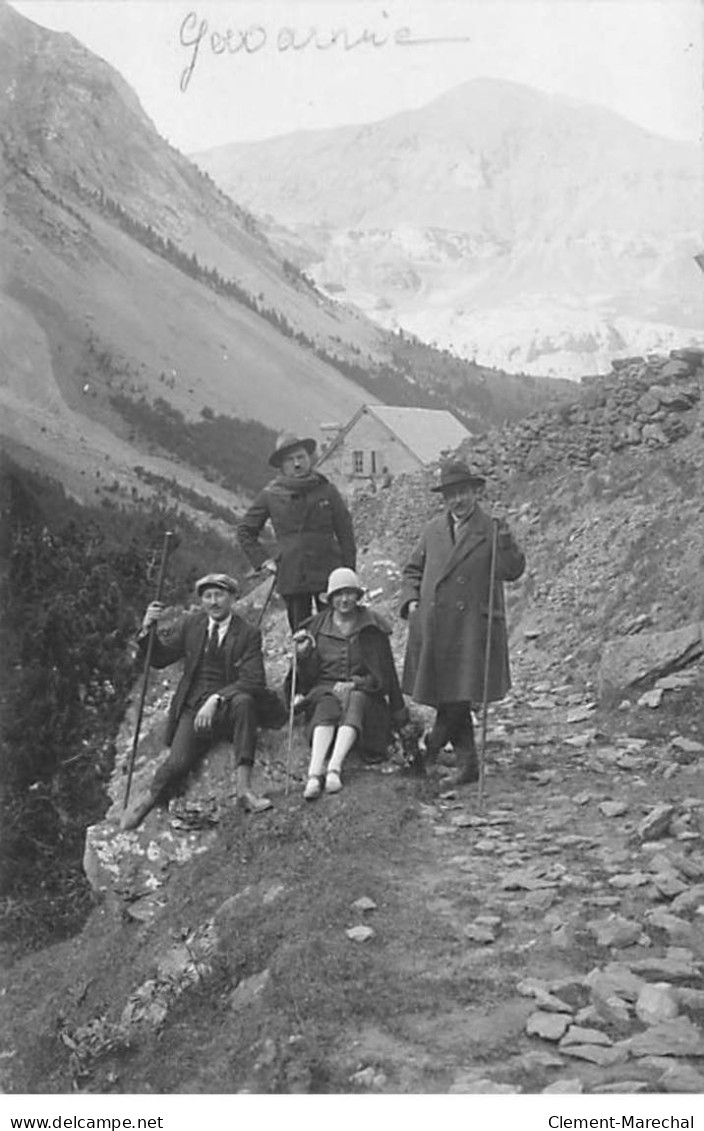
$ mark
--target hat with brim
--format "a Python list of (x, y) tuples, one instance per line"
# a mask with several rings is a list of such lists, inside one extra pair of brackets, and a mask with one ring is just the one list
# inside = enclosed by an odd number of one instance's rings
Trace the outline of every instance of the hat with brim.
[(312, 458), (317, 446), (315, 439), (308, 437), (302, 438), (290, 432), (284, 432), (278, 437), (274, 451), (269, 458), (269, 464), (274, 467), (280, 467), (283, 461), (290, 453), (299, 448), (304, 448)]
[(486, 481), (485, 477), (470, 469), (467, 464), (460, 460), (450, 460), (440, 468), (440, 480), (439, 484), (431, 488), (431, 492), (442, 492), (462, 484), (474, 487), (480, 487), (485, 485)]
[(234, 595), (238, 593), (239, 587), (238, 582), (230, 576), (222, 573), (211, 573), (199, 579), (195, 585), (195, 592), (200, 597), (205, 589), (210, 588), (219, 588)]
[(321, 599), (328, 602), (338, 592), (344, 589), (348, 589), (355, 590), (360, 598), (365, 592), (355, 571), (346, 567), (341, 567), (332, 571), (328, 579), (327, 589), (326, 593), (322, 595)]

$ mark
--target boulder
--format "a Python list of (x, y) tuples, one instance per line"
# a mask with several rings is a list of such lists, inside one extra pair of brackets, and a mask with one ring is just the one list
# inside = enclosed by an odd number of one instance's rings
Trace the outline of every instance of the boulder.
[(600, 699), (614, 699), (627, 689), (634, 686), (656, 678), (685, 665), (701, 655), (704, 650), (701, 624), (697, 622), (679, 629), (657, 633), (641, 633), (608, 641), (604, 647), (598, 677), (598, 692)]

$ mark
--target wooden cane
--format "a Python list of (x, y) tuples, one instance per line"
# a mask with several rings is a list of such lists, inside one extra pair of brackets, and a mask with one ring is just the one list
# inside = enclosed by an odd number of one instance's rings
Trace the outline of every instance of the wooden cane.
[(489, 605), (487, 629), (487, 637), (485, 653), (483, 696), (481, 733), (479, 760), (478, 803), (479, 808), (483, 808), (483, 802), (487, 723), (488, 699), (494, 607), (494, 592), (498, 537), (498, 520), (494, 517), (492, 524), (491, 558), (490, 567), (489, 596)]
[(256, 627), (260, 628), (271, 601), (276, 583), (276, 574), (274, 573), (272, 577), (271, 584), (269, 588), (258, 617), (256, 621)]
[[(128, 804), (141, 725), (148, 686), (149, 672), (156, 633), (156, 623), (152, 621), (149, 628), (149, 635), (146, 652), (144, 676), (134, 737), (129, 762), (127, 780), (123, 804), (124, 811)], [(167, 563), (173, 537), (173, 532), (167, 531), (164, 536), (161, 560), (157, 583), (157, 590), (155, 600), (161, 601)]]
[(292, 676), (290, 694), (288, 736), (288, 740), (286, 762), (285, 796), (288, 796), (289, 790), (291, 771), (292, 750), (294, 719), (296, 686), (297, 680), (297, 649), (294, 641), (294, 646), (292, 662)]

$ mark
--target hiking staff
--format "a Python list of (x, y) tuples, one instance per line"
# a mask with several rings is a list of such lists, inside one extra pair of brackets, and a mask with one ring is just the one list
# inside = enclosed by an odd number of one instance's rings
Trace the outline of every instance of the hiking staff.
[(288, 796), (289, 790), (291, 771), (292, 750), (297, 676), (298, 654), (295, 640), (294, 643), (292, 663), (288, 729), (287, 744), (286, 767), (285, 795)]
[(492, 518), (492, 532), (489, 589), (489, 603), (485, 657), (481, 733), (478, 763), (479, 772), (478, 783), (478, 805), (480, 809), (483, 805), (483, 796), (488, 704), (490, 666), (491, 656), (491, 645), (494, 611), (494, 591), (498, 538), (498, 519)]
[[(157, 626), (153, 621), (149, 627), (149, 633), (145, 661), (144, 677), (132, 747), (129, 762), (127, 780), (123, 804), (123, 810), (127, 810), (134, 767), (148, 685), (149, 672)], [(174, 533), (168, 530), (164, 536), (161, 560), (157, 583), (156, 601), (161, 601), (168, 558)]]
[(272, 599), (276, 583), (276, 572), (274, 572), (272, 576), (271, 583), (263, 603), (258, 617), (256, 621), (256, 627), (260, 628)]

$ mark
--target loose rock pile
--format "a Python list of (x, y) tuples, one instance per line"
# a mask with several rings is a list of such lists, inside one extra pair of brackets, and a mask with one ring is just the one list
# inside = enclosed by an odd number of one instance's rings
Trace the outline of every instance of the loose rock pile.
[(459, 451), (491, 475), (502, 479), (517, 473), (531, 477), (541, 475), (561, 465), (589, 466), (597, 455), (643, 445), (647, 448), (664, 447), (689, 434), (695, 428), (697, 416), (693, 411), (699, 402), (704, 381), (704, 349), (672, 350), (669, 357), (630, 358), (613, 361), (612, 372), (604, 376), (583, 378), (581, 396), (573, 403), (531, 415), (517, 424), (494, 430), (466, 442)]

